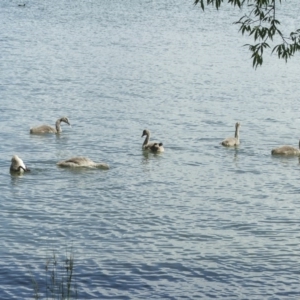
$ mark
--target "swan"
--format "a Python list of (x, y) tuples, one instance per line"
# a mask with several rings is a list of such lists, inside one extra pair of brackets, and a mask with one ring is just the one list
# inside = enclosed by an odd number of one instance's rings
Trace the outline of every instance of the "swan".
[(141, 137), (147, 136), (146, 137), (143, 143), (142, 148), (144, 150), (155, 152), (164, 152), (164, 148), (162, 143), (152, 142), (149, 143), (150, 135), (150, 131), (146, 129), (145, 130), (144, 129)]
[(239, 132), (240, 124), (238, 121), (235, 125), (235, 136), (233, 137), (228, 138), (224, 139), (221, 143), (222, 145), (227, 147), (238, 146), (240, 143), (239, 136)]
[(10, 172), (21, 173), (25, 172), (29, 172), (30, 171), (26, 166), (21, 158), (20, 159), (17, 155), (13, 155), (12, 159), (11, 160)]
[(284, 146), (273, 149), (271, 152), (272, 155), (300, 155), (300, 140), (299, 142), (299, 147), (298, 149), (291, 146)]
[(98, 168), (105, 169), (105, 170), (109, 169), (109, 165), (105, 163), (96, 163), (86, 157), (72, 157), (72, 158), (58, 162), (57, 165), (61, 167), (68, 167), (72, 168), (83, 167)]
[(70, 125), (69, 121), (67, 117), (62, 117), (58, 119), (57, 120), (55, 124), (55, 128), (51, 126), (47, 125), (43, 125), (31, 128), (30, 131), (31, 134), (37, 134), (54, 133), (61, 133), (62, 131), (60, 124), (62, 122), (64, 122)]

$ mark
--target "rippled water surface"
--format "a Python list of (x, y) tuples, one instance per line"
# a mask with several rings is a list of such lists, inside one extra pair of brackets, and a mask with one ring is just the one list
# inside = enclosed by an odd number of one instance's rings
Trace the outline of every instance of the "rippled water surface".
[[(0, 191), (0, 299), (33, 299), (32, 277), (39, 283), (41, 296), (45, 297), (45, 264), (54, 251), (61, 262), (70, 248), (74, 255), (74, 271), (79, 299), (300, 299), (299, 236), (300, 188), (300, 166), (298, 158), (271, 158), (270, 149), (283, 144), (297, 145), (300, 137), (299, 54), (287, 64), (266, 53), (263, 68), (252, 69), (250, 54), (242, 45), (252, 41), (241, 37), (232, 23), (241, 15), (226, 8), (217, 12), (210, 10), (204, 13), (190, 1), (112, 1), (80, 0), (46, 1), (28, 0), (25, 7), (19, 7), (17, 0), (2, 0), (0, 4), (0, 29), (1, 35), (0, 78)], [(110, 170), (71, 170), (57, 168), (56, 161), (79, 155), (110, 164)], [(30, 136), (29, 128), (43, 123), (54, 125), (56, 118), (67, 115), (72, 126), (62, 125), (62, 135)], [(151, 130), (153, 140), (164, 142), (165, 153), (157, 155), (143, 153), (141, 135), (144, 128)], [(24, 176), (12, 176), (8, 173), (12, 154), (18, 154), (32, 171)], [(235, 121), (241, 121), (241, 145), (236, 149), (227, 149), (220, 146), (221, 139), (233, 135)], [(285, 24), (293, 31), (298, 23), (300, 13), (282, 10)]]

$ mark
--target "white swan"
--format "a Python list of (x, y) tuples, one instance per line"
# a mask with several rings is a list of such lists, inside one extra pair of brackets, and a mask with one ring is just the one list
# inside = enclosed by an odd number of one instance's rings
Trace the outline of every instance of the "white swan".
[(162, 143), (152, 142), (149, 143), (150, 137), (150, 131), (145, 129), (143, 132), (141, 137), (147, 136), (146, 137), (143, 143), (142, 148), (144, 150), (154, 152), (164, 152), (164, 148)]
[(300, 140), (299, 142), (299, 147), (298, 149), (291, 146), (284, 146), (273, 149), (271, 152), (272, 155), (293, 155), (295, 156), (300, 155)]
[(99, 168), (104, 169), (106, 170), (109, 169), (109, 165), (105, 163), (96, 163), (86, 157), (72, 157), (72, 158), (62, 161), (58, 162), (57, 165), (61, 167), (77, 168), (80, 167)]
[(13, 155), (12, 159), (11, 160), (10, 172), (15, 173), (19, 173), (28, 172), (30, 171), (26, 166), (21, 158), (20, 159), (17, 155)]
[(70, 125), (69, 121), (67, 117), (61, 117), (56, 121), (55, 128), (49, 125), (43, 125), (31, 128), (30, 131), (31, 134), (37, 134), (54, 133), (61, 133), (62, 131), (60, 124), (62, 122), (64, 122)]
[(227, 138), (225, 139), (220, 143), (224, 146), (229, 147), (238, 146), (240, 143), (239, 136), (239, 132), (240, 124), (238, 121), (235, 125), (235, 136), (233, 137)]

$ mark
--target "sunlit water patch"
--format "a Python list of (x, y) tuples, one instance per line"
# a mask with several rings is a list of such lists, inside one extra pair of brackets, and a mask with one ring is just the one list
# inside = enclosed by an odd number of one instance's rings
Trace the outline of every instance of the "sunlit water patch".
[[(41, 295), (45, 296), (45, 264), (54, 252), (61, 263), (71, 250), (74, 255), (74, 279), (80, 299), (298, 299), (300, 294), (298, 265), (299, 213), (300, 206), (298, 202), (300, 161), (297, 157), (271, 157), (271, 149), (286, 144), (297, 147), (299, 140), (298, 68), (296, 55), (287, 65), (273, 57), (266, 57), (263, 67), (255, 71), (251, 67), (250, 53), (242, 45), (250, 41), (240, 37), (232, 23), (239, 17), (239, 13), (229, 13), (228, 7), (217, 12), (210, 10), (204, 13), (192, 3), (131, 1), (118, 3), (107, 1), (31, 1), (19, 8), (20, 2), (4, 0), (0, 5), (1, 49), (0, 191), (0, 232), (1, 236), (0, 265), (0, 299), (33, 299), (32, 277), (39, 283)], [(79, 155), (110, 164), (110, 170), (58, 168), (57, 161)], [(54, 126), (56, 119), (67, 115), (72, 126), (62, 125), (63, 132), (59, 135), (29, 135), (29, 129), (42, 123)], [(161, 154), (142, 153), (143, 129), (151, 130), (151, 140), (163, 142), (166, 151)], [(32, 171), (21, 176), (9, 175), (10, 158), (17, 153)], [(241, 121), (241, 145), (236, 148), (224, 148), (219, 144), (223, 139), (234, 135), (234, 124)], [(290, 12), (282, 11), (290, 21)]]

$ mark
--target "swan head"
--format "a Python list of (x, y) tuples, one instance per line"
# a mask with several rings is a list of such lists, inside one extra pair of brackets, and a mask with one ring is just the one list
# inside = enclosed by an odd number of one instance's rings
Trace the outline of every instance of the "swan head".
[(148, 136), (150, 136), (150, 131), (146, 129), (145, 130), (144, 129), (141, 137)]
[(67, 117), (62, 117), (61, 119), (60, 117), (60, 122), (64, 122), (68, 124), (69, 125), (71, 125)]
[(237, 122), (235, 125), (235, 126), (237, 130), (240, 126), (241, 125), (240, 122)]

